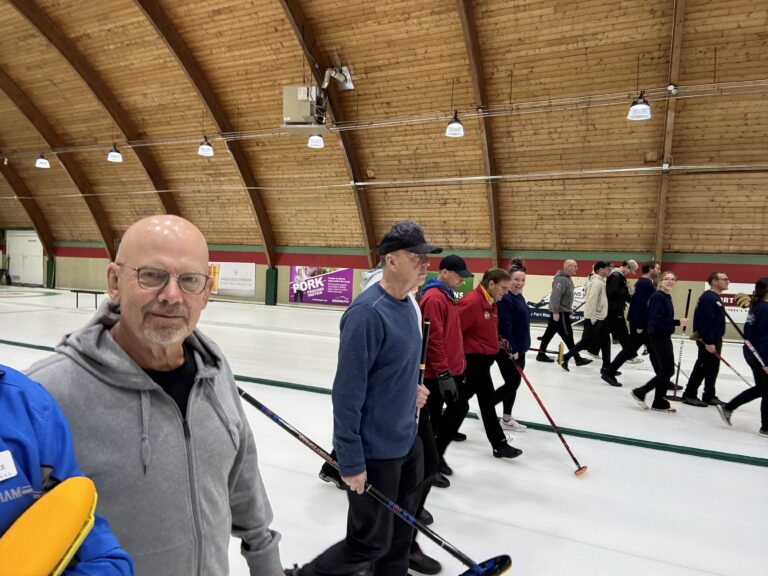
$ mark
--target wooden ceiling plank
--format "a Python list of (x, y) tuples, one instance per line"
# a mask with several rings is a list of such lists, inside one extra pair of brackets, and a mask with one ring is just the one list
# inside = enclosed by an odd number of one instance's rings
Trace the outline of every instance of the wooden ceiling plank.
[[(685, 18), (686, 0), (675, 0), (671, 38), (670, 59), (668, 78), (668, 85), (678, 86), (678, 81), (680, 69), (680, 58)], [(662, 261), (667, 201), (670, 177), (670, 172), (663, 170), (659, 178), (659, 190), (657, 202), (657, 213), (654, 240), (654, 260)], [(672, 163), (672, 149), (675, 118), (676, 98), (667, 95), (666, 105), (663, 150), (662, 163)]]
[(36, 201), (32, 198), (29, 190), (26, 185), (10, 165), (0, 161), (0, 172), (8, 183), (31, 221), (41, 243), (45, 254), (48, 259), (54, 259), (54, 238), (50, 228), (45, 218)]
[[(130, 120), (129, 116), (116, 97), (76, 47), (62, 33), (51, 19), (32, 0), (10, 0), (10, 2), (48, 41), (65, 59), (86, 84), (104, 109), (111, 117), (127, 142), (137, 141), (143, 139), (139, 131)], [(148, 147), (138, 146), (132, 148), (138, 159), (142, 168), (152, 184), (165, 211), (169, 214), (180, 215), (180, 211), (175, 199), (168, 190), (167, 182), (156, 160)]]
[[(362, 181), (361, 174), (351, 141), (351, 136), (348, 131), (342, 130), (337, 132), (338, 139), (348, 176), (350, 180), (363, 238), (362, 238), (369, 266), (373, 267), (377, 258), (376, 250), (378, 243), (374, 235), (370, 208), (366, 191), (359, 188), (356, 183)], [(322, 86), (325, 70), (332, 65), (320, 55), (312, 29), (308, 24), (298, 0), (280, 0), (283, 10), (310, 65), (317, 86)], [(343, 122), (341, 110), (333, 91), (329, 86), (328, 95), (328, 108), (335, 123)]]
[[(70, 179), (83, 198), (97, 226), (110, 258), (114, 261), (115, 255), (115, 237), (105, 212), (80, 166), (70, 154), (63, 153), (56, 156), (64, 168)], [(50, 148), (66, 148), (65, 143), (45, 117), (12, 79), (0, 67), (0, 88), (29, 121)]]
[[(219, 133), (233, 133), (232, 126), (218, 98), (198, 62), (167, 15), (155, 0), (135, 0), (136, 4), (142, 11), (171, 51), (216, 123)], [(229, 140), (227, 145), (246, 191), (255, 217), (259, 226), (268, 266), (273, 267), (276, 262), (276, 247), (274, 233), (262, 196), (240, 140)]]
[[(468, 0), (457, 0), (464, 38), (473, 84), (476, 107), (479, 112), (487, 108), (485, 83), (472, 2)], [(501, 239), (497, 183), (492, 180), (488, 180), (486, 186), (490, 236), (491, 261), (493, 266), (498, 266), (499, 260)], [(495, 159), (491, 121), (481, 114), (478, 119), (485, 175), (491, 177), (496, 175)]]

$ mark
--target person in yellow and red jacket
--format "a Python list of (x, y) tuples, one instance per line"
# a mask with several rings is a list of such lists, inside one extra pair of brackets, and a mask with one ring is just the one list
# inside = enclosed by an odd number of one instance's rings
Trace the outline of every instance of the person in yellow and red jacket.
[(466, 362), (465, 382), (466, 400), (477, 394), (482, 419), (488, 439), (492, 446), (494, 458), (514, 458), (522, 454), (522, 451), (508, 444), (506, 436), (499, 423), (495, 408), (495, 393), (490, 371), (499, 349), (497, 302), (506, 294), (509, 288), (511, 277), (507, 271), (497, 268), (486, 271), (478, 287), (465, 295), (459, 303), (459, 309)]

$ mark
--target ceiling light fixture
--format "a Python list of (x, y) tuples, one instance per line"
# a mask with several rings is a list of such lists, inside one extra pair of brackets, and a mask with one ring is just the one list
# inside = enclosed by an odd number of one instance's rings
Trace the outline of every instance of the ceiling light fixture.
[(650, 106), (648, 102), (644, 97), (645, 91), (639, 90), (640, 53), (637, 57), (636, 80), (636, 88), (639, 92), (639, 96), (633, 100), (627, 115), (627, 119), (631, 121), (642, 121), (651, 119), (652, 115)]
[(627, 115), (627, 119), (633, 121), (649, 120), (652, 116), (650, 105), (644, 97), (645, 92), (641, 91), (638, 98), (635, 99), (630, 107)]
[(204, 141), (200, 145), (198, 149), (198, 155), (204, 157), (214, 157), (214, 150), (212, 146), (208, 140), (207, 135), (204, 135)]
[(453, 117), (450, 123), (447, 125), (445, 133), (446, 137), (453, 137), (455, 138), (464, 136), (464, 128), (462, 122), (459, 120), (457, 111), (454, 111)]
[(123, 163), (123, 157), (117, 148), (115, 143), (113, 143), (113, 148), (109, 152), (107, 156), (107, 161), (115, 163)]
[(324, 140), (321, 134), (311, 134), (307, 142), (307, 147), (314, 149), (320, 149), (324, 148)]
[(35, 162), (35, 166), (36, 168), (45, 169), (49, 169), (50, 165), (49, 161), (45, 158), (43, 154), (41, 153), (39, 157), (37, 158)]

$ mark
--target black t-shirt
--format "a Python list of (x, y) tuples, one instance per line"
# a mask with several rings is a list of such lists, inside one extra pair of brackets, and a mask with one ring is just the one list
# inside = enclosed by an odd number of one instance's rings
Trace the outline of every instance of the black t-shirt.
[(186, 419), (188, 399), (196, 376), (196, 366), (192, 348), (186, 342), (183, 344), (184, 356), (184, 363), (179, 367), (173, 370), (167, 371), (144, 370), (146, 374), (164, 390), (178, 405), (182, 415), (183, 419)]

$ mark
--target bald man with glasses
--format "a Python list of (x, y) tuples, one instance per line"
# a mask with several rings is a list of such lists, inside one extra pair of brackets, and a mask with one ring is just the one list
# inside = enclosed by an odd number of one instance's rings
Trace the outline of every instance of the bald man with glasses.
[(76, 453), (84, 473), (95, 481), (99, 494), (98, 512), (107, 518), (126, 551), (134, 558), (137, 574), (173, 576), (228, 574), (228, 551), (231, 535), (242, 539), (241, 551), (253, 576), (278, 576), (283, 574), (278, 550), (279, 534), (271, 530), (272, 512), (258, 469), (255, 442), (239, 400), (233, 374), (219, 347), (196, 328), (211, 291), (206, 240), (195, 226), (181, 217), (151, 216), (132, 225), (123, 236), (115, 261), (107, 266), (108, 297), (87, 326), (64, 337), (55, 354), (32, 367), (29, 373), (55, 397), (71, 425)]

